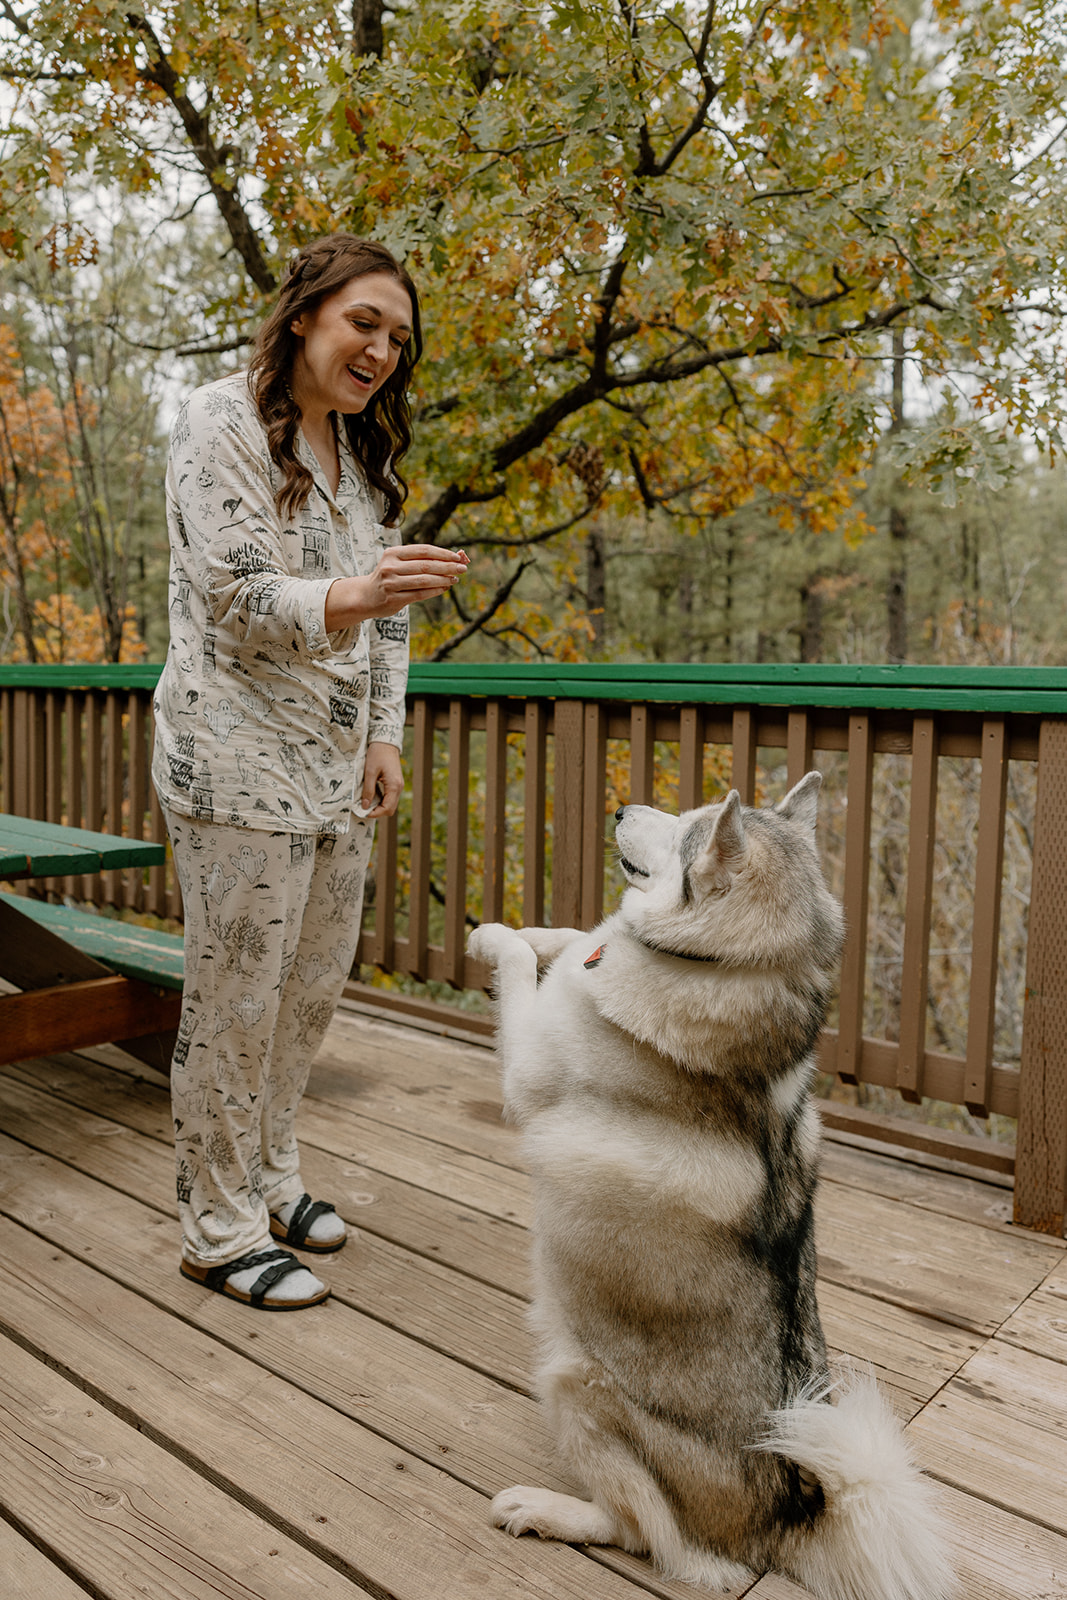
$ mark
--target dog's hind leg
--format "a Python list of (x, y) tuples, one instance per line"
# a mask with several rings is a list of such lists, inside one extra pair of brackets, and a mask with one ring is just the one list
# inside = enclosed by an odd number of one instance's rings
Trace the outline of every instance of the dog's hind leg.
[(612, 1544), (631, 1553), (650, 1553), (658, 1570), (668, 1576), (720, 1591), (752, 1580), (748, 1569), (708, 1548), (695, 1545), (684, 1535), (664, 1490), (611, 1424), (612, 1399), (605, 1385), (591, 1380), (591, 1371), (560, 1339), (540, 1375), (540, 1385), (562, 1461), (571, 1475), (593, 1498), (587, 1500), (520, 1485), (498, 1494), (490, 1507), (493, 1523), (516, 1535), (529, 1531), (571, 1543)]
[(517, 1537), (527, 1532), (573, 1544), (612, 1545), (634, 1554), (650, 1553), (658, 1570), (665, 1576), (719, 1591), (751, 1583), (751, 1570), (711, 1551), (694, 1547), (683, 1538), (659, 1490), (649, 1481), (635, 1481), (629, 1484), (631, 1504), (623, 1515), (600, 1504), (541, 1488), (519, 1485), (500, 1492), (491, 1502), (490, 1515), (494, 1525)]

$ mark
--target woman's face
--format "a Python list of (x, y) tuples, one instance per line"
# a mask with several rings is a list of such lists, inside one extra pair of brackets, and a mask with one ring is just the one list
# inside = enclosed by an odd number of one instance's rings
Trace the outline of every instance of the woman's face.
[(294, 398), (304, 417), (321, 419), (332, 410), (344, 414), (359, 413), (394, 372), (404, 343), (411, 337), (413, 320), (412, 300), (403, 285), (387, 273), (377, 272), (358, 276), (322, 300), (316, 308), (295, 318), (290, 326), (298, 340), (290, 382)]

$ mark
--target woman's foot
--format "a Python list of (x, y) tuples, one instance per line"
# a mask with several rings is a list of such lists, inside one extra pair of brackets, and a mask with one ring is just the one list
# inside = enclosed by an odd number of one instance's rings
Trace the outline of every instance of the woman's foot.
[(182, 1260), (180, 1269), (183, 1276), (206, 1287), (259, 1309), (274, 1310), (295, 1310), (320, 1303), (329, 1296), (331, 1290), (289, 1252), (273, 1247), (267, 1247), (229, 1262), (213, 1266)]
[(315, 1201), (305, 1192), (297, 1201), (289, 1203), (270, 1213), (270, 1230), (272, 1235), (291, 1247), (312, 1252), (327, 1253), (340, 1249), (346, 1241), (347, 1233), (345, 1225), (333, 1206), (323, 1201)]

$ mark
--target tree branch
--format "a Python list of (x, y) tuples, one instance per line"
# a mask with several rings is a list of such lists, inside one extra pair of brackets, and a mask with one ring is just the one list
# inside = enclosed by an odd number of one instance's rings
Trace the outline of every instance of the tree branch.
[(463, 628), (437, 648), (430, 657), (431, 662), (443, 660), (491, 619), (509, 597), (524, 570), (533, 564), (532, 560), (527, 560), (520, 563), (509, 577), (501, 584), (492, 598), (482, 610), (468, 620)]
[[(554, 398), (515, 433), (492, 450), (491, 462), (499, 473), (538, 447), (569, 417), (618, 390), (673, 383), (714, 368), (762, 356), (780, 354), (785, 347), (785, 339), (775, 338), (756, 346), (743, 344), (707, 350), (686, 360), (671, 360), (624, 372), (605, 370), (601, 379), (591, 373), (577, 385)], [(404, 529), (404, 542), (436, 542), (436, 536), (460, 504), (491, 501), (504, 493), (505, 485), (502, 480), (489, 489), (475, 490), (454, 483), (443, 489), (434, 502)], [(887, 328), (919, 305), (944, 310), (932, 296), (920, 296), (915, 301), (897, 302), (878, 313), (815, 336), (819, 347), (846, 342), (863, 334)], [(609, 275), (609, 284), (617, 267), (620, 274), (624, 264), (620, 257)], [(604, 335), (604, 346), (610, 345), (610, 335)], [(602, 300), (610, 293), (607, 285)]]
[(708, 113), (722, 87), (708, 71), (707, 59), (716, 13), (716, 0), (711, 0), (706, 9), (700, 40), (695, 49), (689, 44), (695, 67), (700, 78), (702, 88), (699, 102), (688, 124), (677, 136), (666, 154), (656, 160), (646, 122), (642, 120), (640, 157), (634, 171), (635, 178), (662, 177), (670, 170), (693, 138), (706, 126)]
[(264, 294), (271, 294), (276, 287), (276, 278), (269, 267), (258, 236), (235, 190), (220, 182), (217, 175), (224, 167), (226, 152), (214, 143), (206, 113), (198, 111), (180, 85), (180, 79), (167, 57), (153, 28), (145, 17), (134, 12), (126, 12), (126, 19), (131, 29), (143, 36), (147, 43), (149, 63), (138, 72), (143, 81), (161, 89), (178, 113), (233, 243), (254, 285)]
[(544, 543), (576, 526), (596, 508), (603, 496), (602, 489), (587, 500), (586, 504), (573, 516), (536, 533), (517, 537), (478, 536), (465, 538), (463, 547), (494, 548), (525, 548)]

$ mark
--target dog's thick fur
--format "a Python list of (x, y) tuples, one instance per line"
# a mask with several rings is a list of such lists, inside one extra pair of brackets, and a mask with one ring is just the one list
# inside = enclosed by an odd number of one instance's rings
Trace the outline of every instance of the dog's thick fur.
[(588, 1501), (520, 1485), (495, 1497), (492, 1518), (508, 1531), (647, 1551), (672, 1576), (720, 1589), (746, 1580), (752, 1568), (780, 1567), (826, 1600), (944, 1600), (953, 1587), (928, 1486), (911, 1462), (901, 1430), (868, 1376), (832, 1386), (816, 1302), (813, 1217), (820, 1126), (810, 1095), (813, 1045), (823, 1019), (842, 942), (842, 916), (821, 875), (814, 839), (819, 774), (811, 772), (773, 811), (742, 808), (738, 795), (676, 818), (640, 805), (618, 811), (616, 841), (628, 886), (619, 911), (591, 933), (482, 926), (470, 937), (470, 952), (495, 967), (506, 1111), (521, 1126), (535, 1190), (535, 1320), (542, 1351), (540, 1384), (565, 1462), (592, 1498)]

